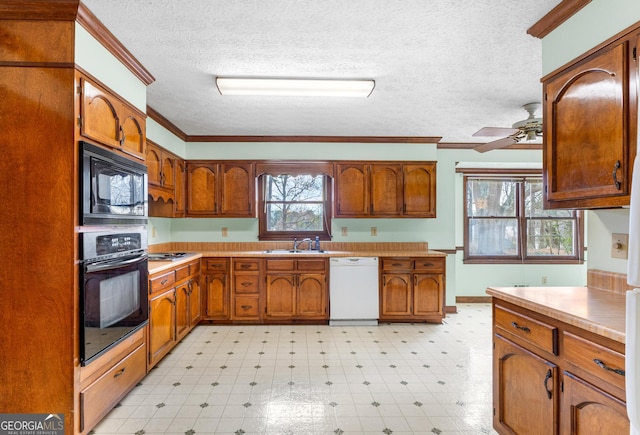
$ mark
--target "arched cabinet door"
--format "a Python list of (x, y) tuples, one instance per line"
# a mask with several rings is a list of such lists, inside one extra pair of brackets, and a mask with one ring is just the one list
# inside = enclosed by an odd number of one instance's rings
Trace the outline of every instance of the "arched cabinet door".
[(217, 183), (218, 173), (217, 164), (207, 161), (191, 161), (187, 163), (187, 216), (212, 216), (216, 215), (218, 208), (218, 200)]
[(121, 151), (141, 160), (145, 158), (146, 136), (146, 115), (103, 87), (80, 74), (78, 78), (79, 84), (78, 91), (80, 95), (78, 123), (81, 135), (91, 140)]
[(633, 41), (626, 40), (603, 48), (566, 70), (546, 80), (544, 84), (544, 148), (545, 202), (547, 208), (584, 208), (628, 205), (630, 197), (630, 184), (633, 161), (636, 153), (637, 107), (635, 62), (633, 58)]
[(343, 162), (335, 165), (335, 217), (357, 217), (368, 216), (369, 212), (369, 208), (368, 165), (360, 163)]
[(407, 164), (403, 165), (403, 194), (404, 200), (403, 215), (407, 217), (413, 217), (434, 218), (436, 215), (436, 162), (431, 163)]

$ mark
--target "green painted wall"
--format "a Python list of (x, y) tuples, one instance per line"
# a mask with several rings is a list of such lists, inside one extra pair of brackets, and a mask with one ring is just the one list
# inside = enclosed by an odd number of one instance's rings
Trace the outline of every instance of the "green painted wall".
[(146, 85), (141, 81), (88, 32), (82, 26), (76, 22), (75, 27), (75, 63), (106, 85), (123, 98), (132, 104), (144, 113), (146, 113)]
[(559, 27), (543, 38), (542, 43), (542, 56), (543, 76), (555, 70), (640, 20), (640, 0), (593, 0), (584, 7)]
[[(462, 175), (454, 173), (456, 162), (477, 162), (484, 165), (511, 165), (515, 163), (541, 163), (541, 151), (517, 150), (498, 150), (487, 153), (478, 153), (472, 150), (459, 150), (439, 149), (434, 145), (404, 144), (262, 143), (190, 143), (186, 145), (162, 127), (152, 121), (147, 133), (149, 139), (188, 159), (236, 159), (265, 160), (289, 159), (296, 160), (437, 160), (437, 219), (332, 219), (333, 240), (352, 242), (428, 241), (430, 248), (454, 252), (462, 243)], [(447, 256), (447, 305), (455, 305), (455, 296), (486, 296), (486, 287), (493, 285), (540, 285), (543, 276), (547, 276), (547, 285), (582, 285), (586, 276), (586, 265), (566, 266), (531, 266), (517, 265), (493, 266), (463, 265), (461, 252)], [(150, 243), (155, 244), (172, 241), (258, 241), (258, 219), (201, 219), (197, 218), (175, 219), (150, 218)], [(371, 236), (371, 226), (377, 227), (378, 236)], [(228, 237), (222, 237), (222, 227), (228, 228)], [(348, 236), (342, 236), (342, 227), (347, 227)]]

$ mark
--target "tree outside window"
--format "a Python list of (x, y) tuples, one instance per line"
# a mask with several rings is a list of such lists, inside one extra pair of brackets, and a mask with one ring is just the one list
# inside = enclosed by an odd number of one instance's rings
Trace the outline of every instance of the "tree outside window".
[(328, 207), (327, 189), (328, 177), (324, 175), (298, 174), (294, 175), (284, 174), (265, 174), (261, 178), (260, 240), (290, 240), (318, 236), (323, 240), (330, 240), (327, 222), (330, 211)]
[(466, 176), (465, 181), (465, 263), (493, 263), (528, 262), (532, 263), (561, 262), (578, 262), (582, 260), (583, 243), (582, 238), (583, 230), (582, 213), (574, 210), (543, 210), (543, 186), (542, 179), (538, 177), (510, 177), (506, 176), (478, 177)]

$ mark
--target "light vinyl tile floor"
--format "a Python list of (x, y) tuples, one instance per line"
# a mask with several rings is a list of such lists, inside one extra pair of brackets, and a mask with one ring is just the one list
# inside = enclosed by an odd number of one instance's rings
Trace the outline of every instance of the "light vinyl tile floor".
[(244, 326), (199, 325), (135, 387), (92, 432), (98, 435), (117, 434), (147, 435), (160, 434), (265, 434), (269, 435), (352, 434), (496, 434), (492, 427), (491, 304), (460, 304), (457, 313), (448, 315), (444, 324), (381, 324), (377, 326), (274, 325)]

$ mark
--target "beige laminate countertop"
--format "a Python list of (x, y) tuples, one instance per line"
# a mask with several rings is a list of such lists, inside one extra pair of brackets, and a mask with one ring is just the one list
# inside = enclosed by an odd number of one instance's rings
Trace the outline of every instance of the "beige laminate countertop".
[(583, 329), (625, 344), (625, 311), (626, 303), (625, 294), (586, 287), (490, 287), (485, 292), (494, 297)]
[(171, 261), (167, 261), (149, 260), (149, 274), (154, 274), (189, 262), (202, 257), (221, 257), (232, 258), (263, 257), (268, 258), (272, 257), (315, 258), (342, 257), (446, 257), (447, 254), (439, 251), (429, 250), (407, 251), (329, 251), (318, 252), (312, 251), (307, 252), (303, 250), (297, 253), (290, 253), (276, 252), (268, 253), (264, 251), (207, 251), (195, 253), (191, 253), (182, 258)]

